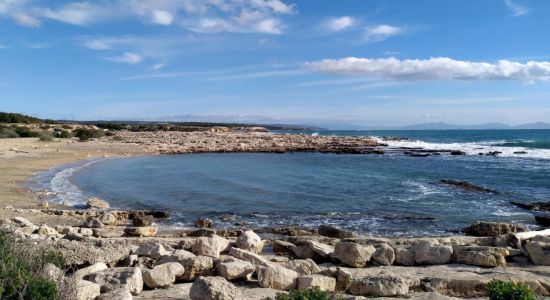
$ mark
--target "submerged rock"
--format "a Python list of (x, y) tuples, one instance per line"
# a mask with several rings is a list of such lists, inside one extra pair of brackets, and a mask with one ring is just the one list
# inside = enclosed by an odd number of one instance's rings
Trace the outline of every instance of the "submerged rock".
[(212, 228), (213, 224), (213, 222), (211, 219), (205, 218), (201, 218), (197, 220), (196, 220), (194, 225), (198, 228)]
[(453, 186), (464, 190), (476, 192), (483, 192), (495, 194), (501, 194), (498, 191), (481, 186), (473, 184), (469, 182), (463, 181), (453, 180), (447, 179), (443, 179), (439, 181), (441, 182), (440, 183), (447, 185)]
[(137, 216), (132, 219), (132, 222), (134, 226), (139, 227), (145, 227), (150, 226), (153, 224), (154, 220), (153, 216), (149, 215), (144, 215), (140, 216)]

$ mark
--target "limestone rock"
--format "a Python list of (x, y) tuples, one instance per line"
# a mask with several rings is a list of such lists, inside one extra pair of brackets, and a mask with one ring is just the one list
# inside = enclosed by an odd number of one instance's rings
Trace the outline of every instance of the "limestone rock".
[(92, 197), (93, 198), (89, 198), (86, 204), (86, 207), (89, 209), (107, 209), (110, 207), (109, 203), (105, 201), (98, 198)]
[(117, 262), (122, 260), (129, 255), (131, 250), (128, 241), (122, 240), (115, 241), (101, 240), (74, 240), (61, 239), (52, 245), (53, 250), (59, 251), (63, 255), (68, 265), (78, 265), (93, 264), (99, 262), (104, 262), (108, 264)]
[(63, 279), (64, 275), (64, 272), (58, 267), (53, 264), (49, 263), (48, 263), (46, 264), (45, 264), (43, 269), (41, 273), (42, 276), (54, 282), (57, 282)]
[(113, 213), (109, 212), (104, 212), (106, 213), (101, 214), (99, 218), (99, 220), (102, 224), (107, 225), (113, 225), (117, 223), (117, 218)]
[(209, 257), (218, 258), (220, 253), (226, 251), (229, 246), (229, 241), (222, 237), (215, 235), (211, 238), (207, 237), (202, 237), (198, 238), (196, 243), (192, 247), (192, 252), (196, 255), (211, 256)]
[(382, 275), (375, 277), (366, 277), (353, 280), (349, 292), (354, 295), (370, 296), (377, 297), (388, 297), (406, 295), (409, 291), (409, 286), (405, 279), (401, 277), (392, 275)]
[(296, 280), (300, 274), (292, 270), (282, 267), (273, 265), (271, 266), (259, 266), (256, 271), (258, 278), (258, 284), (265, 288), (270, 288), (282, 290), (287, 290), (292, 289), (296, 287)]
[(163, 264), (169, 262), (177, 262), (182, 261), (188, 258), (194, 257), (196, 256), (192, 253), (185, 250), (177, 249), (170, 253), (162, 256), (157, 260), (155, 264), (158, 265)]
[(98, 296), (99, 296), (101, 292), (100, 289), (100, 285), (89, 281), (83, 280), (79, 280), (76, 284), (76, 299), (79, 300), (93, 300)]
[(143, 281), (142, 272), (140, 268), (136, 267), (123, 267), (119, 268), (112, 268), (92, 273), (88, 275), (88, 280), (95, 283), (100, 284), (102, 292), (106, 292), (114, 289), (123, 286), (129, 290), (133, 295), (138, 295), (142, 291), (143, 287)]
[(217, 270), (219, 275), (228, 280), (231, 280), (239, 278), (245, 278), (249, 274), (255, 271), (255, 268), (250, 262), (239, 260), (235, 261), (229, 262), (223, 262), (217, 265)]
[(198, 228), (212, 228), (213, 224), (213, 222), (211, 219), (205, 218), (201, 218), (197, 220), (196, 220), (194, 225)]
[(198, 256), (194, 257), (191, 257), (179, 262), (183, 265), (185, 271), (184, 274), (178, 277), (177, 280), (190, 281), (195, 280), (196, 277), (201, 276), (206, 276), (211, 274), (214, 267), (214, 261), (211, 257), (203, 256)]
[(116, 288), (95, 298), (95, 300), (133, 300), (133, 297), (131, 293), (125, 288)]
[(125, 228), (124, 232), (128, 235), (130, 236), (149, 237), (155, 236), (157, 232), (157, 228), (148, 226), (144, 227), (131, 227)]
[(82, 227), (91, 228), (101, 228), (103, 227), (103, 223), (97, 218), (93, 217), (87, 217), (83, 222), (81, 225)]
[(244, 300), (241, 290), (237, 288), (232, 284), (225, 279), (221, 277), (198, 277), (194, 282), (191, 288), (190, 293), (190, 299), (195, 300)]
[(525, 248), (534, 264), (539, 265), (546, 265), (550, 266), (550, 243), (546, 243), (537, 241), (531, 241), (526, 243)]
[(157, 242), (149, 242), (151, 243), (144, 244), (139, 246), (134, 252), (135, 255), (149, 257), (154, 259), (158, 259), (162, 256), (170, 253), (165, 249), (163, 245)]
[(229, 251), (229, 254), (234, 257), (247, 261), (253, 264), (255, 267), (262, 266), (272, 265), (272, 263), (263, 257), (259, 255), (249, 251), (237, 248), (232, 247)]
[(334, 247), (333, 246), (314, 241), (308, 241), (308, 244), (309, 248), (319, 256), (324, 259), (329, 259), (334, 251)]
[(44, 224), (40, 226), (37, 231), (37, 234), (42, 235), (57, 235), (58, 233), (55, 229), (45, 224)]
[(342, 239), (347, 238), (353, 238), (357, 237), (356, 233), (338, 228), (331, 226), (326, 225), (323, 225), (319, 226), (318, 231), (319, 234), (324, 236)]
[(263, 248), (263, 243), (261, 239), (255, 232), (251, 230), (248, 230), (244, 232), (237, 238), (236, 243), (236, 247), (242, 249), (250, 251), (254, 253), (260, 254)]
[(446, 264), (450, 262), (453, 251), (452, 246), (440, 245), (437, 241), (431, 240), (420, 240), (417, 245), (413, 247), (415, 255), (415, 262), (418, 264)]
[(155, 267), (151, 270), (147, 270), (143, 272), (143, 280), (146, 286), (150, 288), (156, 288), (167, 287), (175, 282), (176, 278), (184, 274), (184, 267), (180, 263), (176, 262), (170, 262), (168, 263), (162, 264)]
[(34, 228), (34, 230), (38, 228), (38, 227), (28, 220), (22, 217), (16, 217), (11, 219), (17, 226), (22, 227), (27, 227)]
[(293, 248), (295, 248), (297, 246), (293, 244), (292, 243), (280, 240), (275, 240), (273, 243), (273, 252), (277, 254), (284, 254), (293, 253)]
[(135, 216), (132, 220), (133, 225), (137, 227), (145, 227), (153, 225), (154, 219), (152, 215), (137, 215), (139, 216)]
[(370, 245), (364, 246), (351, 242), (338, 242), (335, 246), (334, 252), (331, 256), (342, 263), (352, 267), (364, 267), (365, 265), (370, 259), (372, 255), (375, 251), (374, 247)]
[(410, 248), (397, 247), (394, 249), (395, 253), (395, 264), (406, 266), (413, 266), (415, 263), (415, 254), (414, 249)]
[(350, 288), (353, 281), (353, 277), (351, 273), (341, 268), (337, 268), (335, 275), (336, 279), (336, 291), (345, 292)]
[(74, 278), (78, 279), (82, 279), (86, 276), (92, 273), (97, 272), (104, 270), (108, 268), (106, 264), (103, 262), (99, 262), (90, 266), (80, 269), (77, 270), (73, 275)]
[(318, 287), (320, 290), (332, 292), (336, 289), (336, 278), (320, 275), (305, 275), (301, 276), (297, 279), (297, 289), (307, 289), (315, 287)]
[(373, 260), (380, 265), (392, 265), (395, 259), (395, 252), (393, 248), (387, 244), (386, 243), (382, 243), (382, 244), (375, 246), (376, 250), (372, 257)]
[(511, 233), (529, 231), (525, 226), (518, 224), (507, 223), (489, 222), (478, 222), (467, 227), (462, 230), (466, 235), (477, 236), (494, 236)]
[(309, 259), (293, 259), (285, 263), (285, 267), (287, 268), (295, 271), (301, 275), (310, 275), (319, 273), (321, 270), (318, 266), (313, 260)]
[(484, 246), (456, 246), (456, 258), (458, 263), (460, 263), (485, 267), (491, 267), (506, 266), (506, 258), (509, 254), (508, 250), (504, 248)]

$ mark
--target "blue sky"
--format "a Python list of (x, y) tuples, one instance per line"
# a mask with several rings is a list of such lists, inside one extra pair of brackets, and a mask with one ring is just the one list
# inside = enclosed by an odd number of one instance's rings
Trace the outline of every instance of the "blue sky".
[(31, 0), (0, 0), (0, 111), (14, 111), (52, 118), (91, 119), (164, 119), (325, 124), (354, 124), (372, 126), (389, 126), (441, 121), (464, 124), (499, 122), (515, 124), (539, 121), (550, 122), (550, 1), (544, 0), (455, 0), (382, 1), (370, 0), (315, 1), (269, 0), (101, 0), (86, 2)]

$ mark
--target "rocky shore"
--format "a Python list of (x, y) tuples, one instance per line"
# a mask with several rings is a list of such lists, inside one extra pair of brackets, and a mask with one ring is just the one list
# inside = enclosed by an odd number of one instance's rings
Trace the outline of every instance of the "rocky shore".
[[(477, 223), (463, 230), (467, 235), (436, 238), (387, 238), (362, 236), (352, 232), (329, 226), (314, 228), (262, 228), (216, 229), (212, 221), (205, 219), (197, 220), (195, 229), (179, 230), (157, 230), (156, 221), (170, 216), (166, 213), (147, 211), (112, 211), (92, 198), (89, 210), (39, 209), (7, 208), (20, 216), (1, 221), (2, 230), (17, 238), (24, 247), (46, 247), (61, 252), (71, 267), (66, 273), (52, 265), (48, 267), (50, 278), (58, 282), (75, 282), (77, 299), (264, 299), (289, 290), (317, 287), (344, 299), (362, 299), (366, 297), (398, 297), (416, 299), (438, 299), (486, 297), (488, 293), (487, 284), (493, 279), (527, 283), (540, 296), (550, 296), (550, 231), (529, 232), (522, 225), (501, 223)], [(35, 224), (22, 216), (31, 216), (36, 220), (38, 215), (67, 216), (80, 220), (75, 226)]]

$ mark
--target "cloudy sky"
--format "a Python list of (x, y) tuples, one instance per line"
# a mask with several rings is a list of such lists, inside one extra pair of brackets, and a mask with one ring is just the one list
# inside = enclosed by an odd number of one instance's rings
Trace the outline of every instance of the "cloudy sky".
[(14, 111), (52, 118), (91, 119), (149, 119), (178, 117), (182, 119), (256, 121), (325, 124), (357, 124), (377, 126), (389, 126), (441, 121), (464, 124), (499, 122), (514, 124), (550, 120), (550, 1), (546, 0), (417, 0), (378, 1), (374, 0), (310, 1), (286, 0), (98, 0), (86, 2), (34, 0), (0, 0), (0, 111)]

